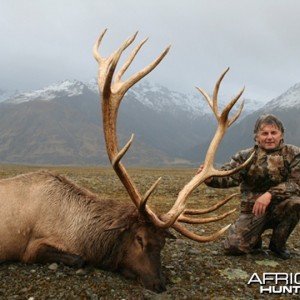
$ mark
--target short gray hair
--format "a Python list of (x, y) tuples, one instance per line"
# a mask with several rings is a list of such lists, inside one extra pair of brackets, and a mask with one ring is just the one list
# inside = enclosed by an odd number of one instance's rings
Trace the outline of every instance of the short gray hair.
[(255, 138), (262, 124), (269, 125), (275, 125), (284, 135), (284, 127), (282, 122), (275, 116), (271, 114), (262, 114), (257, 120), (254, 127), (254, 138)]

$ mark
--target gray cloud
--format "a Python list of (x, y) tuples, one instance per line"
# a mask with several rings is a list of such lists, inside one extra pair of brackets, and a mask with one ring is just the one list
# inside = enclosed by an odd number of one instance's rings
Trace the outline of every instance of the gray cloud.
[(200, 86), (211, 92), (217, 78), (226, 67), (232, 67), (222, 86), (222, 93), (231, 96), (239, 91), (241, 87), (246, 86), (244, 97), (268, 101), (282, 93), (292, 85), (299, 82), (300, 24), (300, 2), (296, 0), (181, 0), (177, 1), (169, 0), (90, 0), (86, 1), (78, 0), (13, 0), (7, 1), (1, 0), (0, 19), (1, 55), (0, 89), (30, 89), (39, 88), (51, 83), (66, 79), (75, 79), (86, 81), (96, 76), (97, 66), (92, 56), (92, 47), (98, 35), (107, 27), (108, 31), (101, 47), (101, 52), (105, 57), (136, 31), (139, 31), (137, 42), (148, 36), (150, 38), (137, 57), (129, 73), (136, 71), (152, 61), (157, 56), (170, 44), (172, 45), (170, 52), (161, 64), (148, 76), (149, 80), (160, 83), (171, 89), (191, 93), (195, 92), (195, 86)]

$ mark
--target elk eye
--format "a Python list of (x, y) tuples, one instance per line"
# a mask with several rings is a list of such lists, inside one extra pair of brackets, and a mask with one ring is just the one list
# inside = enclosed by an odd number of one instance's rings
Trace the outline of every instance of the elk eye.
[(143, 247), (143, 239), (139, 236), (136, 237), (136, 238), (138, 242), (141, 247), (142, 249)]

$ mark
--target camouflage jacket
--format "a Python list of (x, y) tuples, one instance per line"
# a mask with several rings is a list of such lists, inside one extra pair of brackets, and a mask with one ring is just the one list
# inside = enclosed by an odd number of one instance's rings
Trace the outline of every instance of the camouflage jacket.
[(231, 161), (223, 165), (222, 169), (227, 170), (235, 168), (249, 158), (252, 152), (255, 151), (254, 156), (249, 164), (244, 168), (238, 172), (232, 175), (224, 177), (214, 177), (211, 182), (206, 185), (217, 188), (226, 188), (240, 186), (240, 190), (242, 194), (242, 201), (251, 202), (253, 203), (258, 196), (268, 191), (272, 194), (272, 201), (281, 201), (293, 195), (300, 196), (300, 148), (292, 145), (282, 144), (278, 149), (267, 151), (257, 146), (252, 148), (240, 151), (232, 157)]

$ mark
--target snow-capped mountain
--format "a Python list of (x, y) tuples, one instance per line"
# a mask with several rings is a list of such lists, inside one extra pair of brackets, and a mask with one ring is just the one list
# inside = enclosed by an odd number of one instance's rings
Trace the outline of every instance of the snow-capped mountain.
[(268, 102), (265, 108), (270, 109), (281, 109), (296, 108), (300, 108), (300, 83), (296, 84), (290, 88), (284, 93), (278, 97)]
[[(157, 84), (153, 85), (148, 82), (143, 82), (138, 85), (129, 92), (133, 94), (135, 98), (141, 103), (150, 107), (154, 110), (163, 112), (167, 110), (174, 113), (179, 109), (187, 113), (191, 117), (197, 117), (207, 115), (211, 115), (212, 112), (207, 102), (204, 98), (198, 91), (193, 94), (185, 94), (175, 91), (171, 91), (165, 87), (161, 86)], [(263, 105), (260, 101), (245, 100), (246, 104), (244, 110), (243, 115), (246, 115), (250, 113)], [(219, 101), (219, 105), (221, 108), (224, 107), (228, 100), (224, 100), (222, 97)], [(233, 108), (233, 114), (238, 108), (238, 106)]]
[[(170, 113), (177, 114), (179, 111), (187, 114), (191, 118), (202, 116), (207, 114), (211, 114), (211, 110), (203, 97), (199, 93), (189, 94), (187, 95), (176, 91), (172, 91), (167, 88), (157, 84), (153, 84), (147, 81), (142, 81), (128, 91), (126, 98), (131, 98), (150, 109), (157, 112), (169, 111)], [(6, 96), (6, 103), (16, 104), (31, 101), (49, 101), (60, 98), (78, 96), (83, 94), (86, 89), (98, 95), (98, 87), (96, 78), (85, 83), (75, 80), (67, 80), (52, 84), (44, 88), (32, 91), (19, 93)], [(261, 102), (251, 100), (247, 99), (244, 109), (243, 116), (248, 114), (262, 106)], [(221, 98), (220, 103), (220, 107), (224, 106), (225, 101)]]
[(63, 97), (70, 97), (78, 95), (82, 95), (85, 88), (89, 88), (86, 85), (79, 81), (75, 80), (71, 81), (70, 80), (66, 80), (48, 86), (44, 88), (27, 92), (23, 92), (9, 96), (6, 100), (7, 103), (17, 104), (19, 103), (31, 101), (51, 101), (51, 100)]
[[(108, 162), (102, 134), (98, 87), (95, 79), (85, 83), (75, 80), (65, 80), (34, 91), (24, 92), (6, 96), (6, 101), (0, 103), (0, 162), (13, 163), (40, 164), (107, 164)], [(124, 159), (127, 164), (142, 166), (175, 166), (182, 165), (187, 166), (198, 165), (203, 159), (209, 140), (213, 134), (216, 123), (214, 116), (205, 100), (196, 90), (194, 95), (186, 95), (143, 80), (128, 91), (120, 108), (118, 120), (118, 133), (121, 145), (126, 142), (131, 133), (135, 133), (135, 142)], [(258, 114), (266, 112), (273, 112), (282, 118), (287, 129), (286, 140), (297, 145), (300, 139), (299, 132), (300, 125), (298, 119), (299, 109), (300, 83), (279, 97), (271, 101), (262, 107), (262, 103), (246, 99), (243, 113), (237, 122), (230, 129), (226, 135), (217, 154), (217, 163), (225, 160), (238, 149), (251, 146), (253, 142), (252, 129)], [(224, 106), (225, 100), (233, 98), (220, 95), (220, 107)]]

